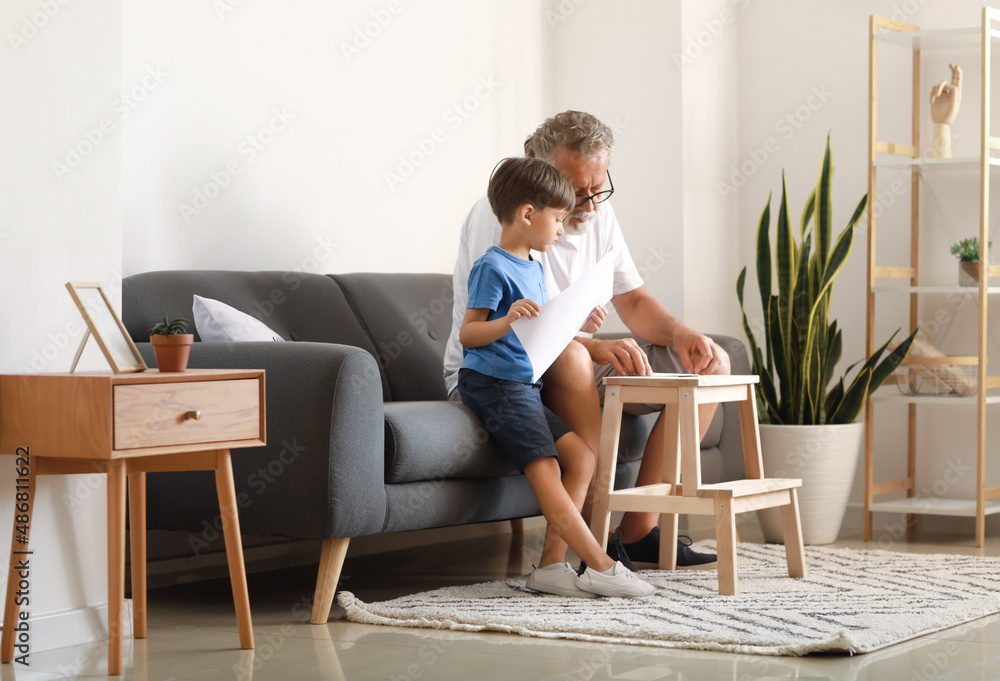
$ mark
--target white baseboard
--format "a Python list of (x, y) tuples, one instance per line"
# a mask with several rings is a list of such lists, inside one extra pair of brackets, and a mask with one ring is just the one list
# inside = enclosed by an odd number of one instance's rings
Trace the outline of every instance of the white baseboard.
[[(54, 649), (91, 644), (81, 651), (76, 660), (65, 669), (53, 670), (64, 676), (76, 677), (88, 666), (86, 661), (95, 656), (107, 656), (108, 603), (102, 603), (79, 608), (38, 615), (32, 615), (28, 621), (30, 629), (28, 660), (30, 665), (31, 654)], [(132, 601), (126, 598), (124, 609), (124, 638), (132, 637)], [(72, 668), (78, 668), (75, 673), (69, 674)], [(21, 652), (14, 652), (17, 657)]]

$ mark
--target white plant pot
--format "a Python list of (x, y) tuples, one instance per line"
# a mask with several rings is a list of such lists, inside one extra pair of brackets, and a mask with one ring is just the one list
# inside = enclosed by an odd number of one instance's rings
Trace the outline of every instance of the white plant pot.
[[(864, 423), (814, 426), (793, 426), (766, 424), (759, 425), (765, 478), (802, 478), (802, 486), (798, 491), (803, 542), (808, 545), (829, 544), (836, 540), (844, 517), (863, 441)], [(766, 542), (783, 543), (783, 532), (779, 507), (757, 511)]]

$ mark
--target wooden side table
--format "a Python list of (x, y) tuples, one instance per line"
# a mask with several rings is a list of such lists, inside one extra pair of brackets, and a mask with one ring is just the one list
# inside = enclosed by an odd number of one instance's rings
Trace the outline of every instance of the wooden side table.
[(18, 486), (28, 493), (27, 523), (19, 523), (15, 514), (0, 652), (2, 663), (14, 660), (16, 626), (20, 608), (15, 599), (18, 586), (17, 558), (24, 558), (27, 541), (37, 475), (107, 473), (108, 521), (109, 675), (122, 674), (126, 479), (130, 497), (131, 548), (135, 638), (146, 638), (145, 472), (155, 471), (214, 470), (242, 649), (252, 649), (254, 644), (230, 452), (230, 448), (266, 445), (264, 370), (191, 370), (181, 373), (149, 372), (117, 375), (107, 372), (0, 376), (0, 452), (13, 454), (18, 447), (27, 449), (28, 469)]

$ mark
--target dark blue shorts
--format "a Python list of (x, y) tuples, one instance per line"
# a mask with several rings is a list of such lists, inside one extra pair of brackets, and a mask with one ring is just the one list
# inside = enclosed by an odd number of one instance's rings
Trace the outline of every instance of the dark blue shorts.
[(557, 457), (555, 442), (572, 431), (565, 423), (542, 403), (540, 395), (541, 381), (534, 385), (500, 379), (485, 375), (473, 370), (464, 368), (459, 371), (458, 388), (463, 403), (475, 412), (502, 453), (516, 464), (519, 470), (523, 472), (526, 466), (537, 459), (548, 456)]

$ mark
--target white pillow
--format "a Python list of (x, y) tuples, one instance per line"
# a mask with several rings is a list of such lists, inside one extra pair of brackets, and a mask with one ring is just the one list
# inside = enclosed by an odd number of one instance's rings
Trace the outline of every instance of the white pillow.
[(194, 322), (201, 341), (210, 342), (284, 341), (284, 339), (259, 320), (219, 301), (194, 295), (193, 304)]

